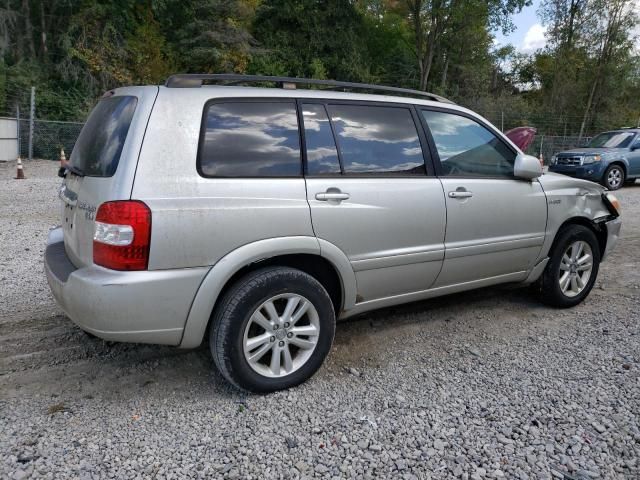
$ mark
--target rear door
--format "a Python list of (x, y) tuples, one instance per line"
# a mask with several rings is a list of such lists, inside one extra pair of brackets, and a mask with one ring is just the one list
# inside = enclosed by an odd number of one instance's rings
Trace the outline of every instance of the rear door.
[(429, 158), (423, 152), (424, 137), (417, 127), (418, 120), (412, 106), (381, 103), (348, 103), (344, 102), (300, 100), (300, 109), (303, 119), (306, 150), (306, 173), (307, 193), (315, 235), (339, 247), (350, 260), (357, 277), (358, 303), (428, 289), (434, 282), (442, 266), (444, 233), (446, 216), (442, 187), (438, 179), (433, 176)]
[(95, 214), (100, 204), (106, 201), (129, 199), (139, 152), (146, 125), (159, 87), (122, 88), (108, 93), (99, 101), (87, 120), (76, 142), (69, 160), (70, 166), (60, 189), (60, 197), (63, 201), (62, 212), (62, 222), (66, 252), (73, 263), (78, 267), (89, 265), (93, 260), (93, 239)]
[(421, 113), (439, 161), (436, 165), (446, 195), (447, 223), (445, 242), (445, 258), (442, 270), (435, 286), (439, 287), (481, 280), (491, 280), (495, 283), (521, 279), (532, 268), (544, 241), (547, 217), (546, 197), (539, 182), (514, 178), (514, 163), (517, 152), (480, 120), (460, 112), (424, 108)]

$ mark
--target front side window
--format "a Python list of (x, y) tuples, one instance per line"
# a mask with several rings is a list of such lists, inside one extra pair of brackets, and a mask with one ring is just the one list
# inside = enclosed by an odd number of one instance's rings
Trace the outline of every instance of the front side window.
[(431, 132), (439, 155), (442, 168), (442, 174), (446, 176), (503, 177), (514, 177), (514, 165), (516, 154), (489, 130), (474, 120), (457, 114), (435, 111), (423, 110), (422, 113)]
[(206, 107), (204, 133), (201, 143), (198, 161), (198, 169), (204, 177), (292, 177), (301, 175), (300, 146), (295, 102), (271, 102), (258, 100), (254, 102), (235, 102), (211, 103)]
[(328, 109), (337, 137), (337, 141), (345, 173), (356, 173), (425, 174), (425, 165), (416, 127), (410, 109), (399, 107), (348, 105), (329, 105)]

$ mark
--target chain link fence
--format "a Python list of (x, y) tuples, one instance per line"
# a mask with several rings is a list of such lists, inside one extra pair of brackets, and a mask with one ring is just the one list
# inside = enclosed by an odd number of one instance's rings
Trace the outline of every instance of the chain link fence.
[[(84, 124), (80, 122), (69, 122), (38, 120), (34, 120), (33, 137), (33, 158), (58, 160), (61, 148), (65, 150), (67, 157), (69, 156)], [(25, 120), (21, 119), (19, 123), (20, 133), (19, 132), (20, 149), (20, 153), (24, 159), (28, 154), (29, 142), (29, 120)]]

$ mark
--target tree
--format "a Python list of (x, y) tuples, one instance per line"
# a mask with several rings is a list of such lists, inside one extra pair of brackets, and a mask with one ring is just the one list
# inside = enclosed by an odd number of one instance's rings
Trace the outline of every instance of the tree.
[(479, 10), (485, 10), (480, 15), (486, 19), (485, 29), (500, 28), (506, 31), (512, 27), (510, 15), (519, 10), (530, 0), (490, 0), (484, 1), (474, 0), (405, 0), (400, 5), (405, 11), (414, 36), (414, 51), (417, 61), (420, 76), (419, 85), (420, 90), (426, 90), (429, 80), (436, 51), (443, 35), (448, 31), (454, 34), (463, 32), (455, 30), (455, 26), (460, 24), (460, 19), (470, 15), (477, 15)]
[[(633, 47), (630, 32), (637, 25), (638, 17), (634, 0), (596, 0), (590, 5), (591, 15), (599, 20), (599, 29), (594, 32), (594, 41), (596, 49), (595, 64), (595, 71), (587, 100), (579, 133), (579, 137), (583, 136), (587, 124), (592, 114), (593, 108), (603, 101), (602, 94), (606, 76), (618, 65), (623, 65), (630, 60), (630, 53)], [(609, 79), (616, 76), (610, 75)]]

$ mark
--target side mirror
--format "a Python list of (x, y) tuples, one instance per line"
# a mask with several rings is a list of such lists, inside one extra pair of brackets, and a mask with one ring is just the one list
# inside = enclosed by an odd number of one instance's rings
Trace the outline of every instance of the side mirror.
[(540, 177), (543, 173), (542, 164), (541, 166), (540, 160), (533, 156), (522, 154), (518, 154), (515, 160), (514, 167), (514, 173), (515, 177), (530, 180)]
[(636, 141), (635, 143), (631, 145), (630, 150), (633, 151), (640, 149), (640, 141)]

